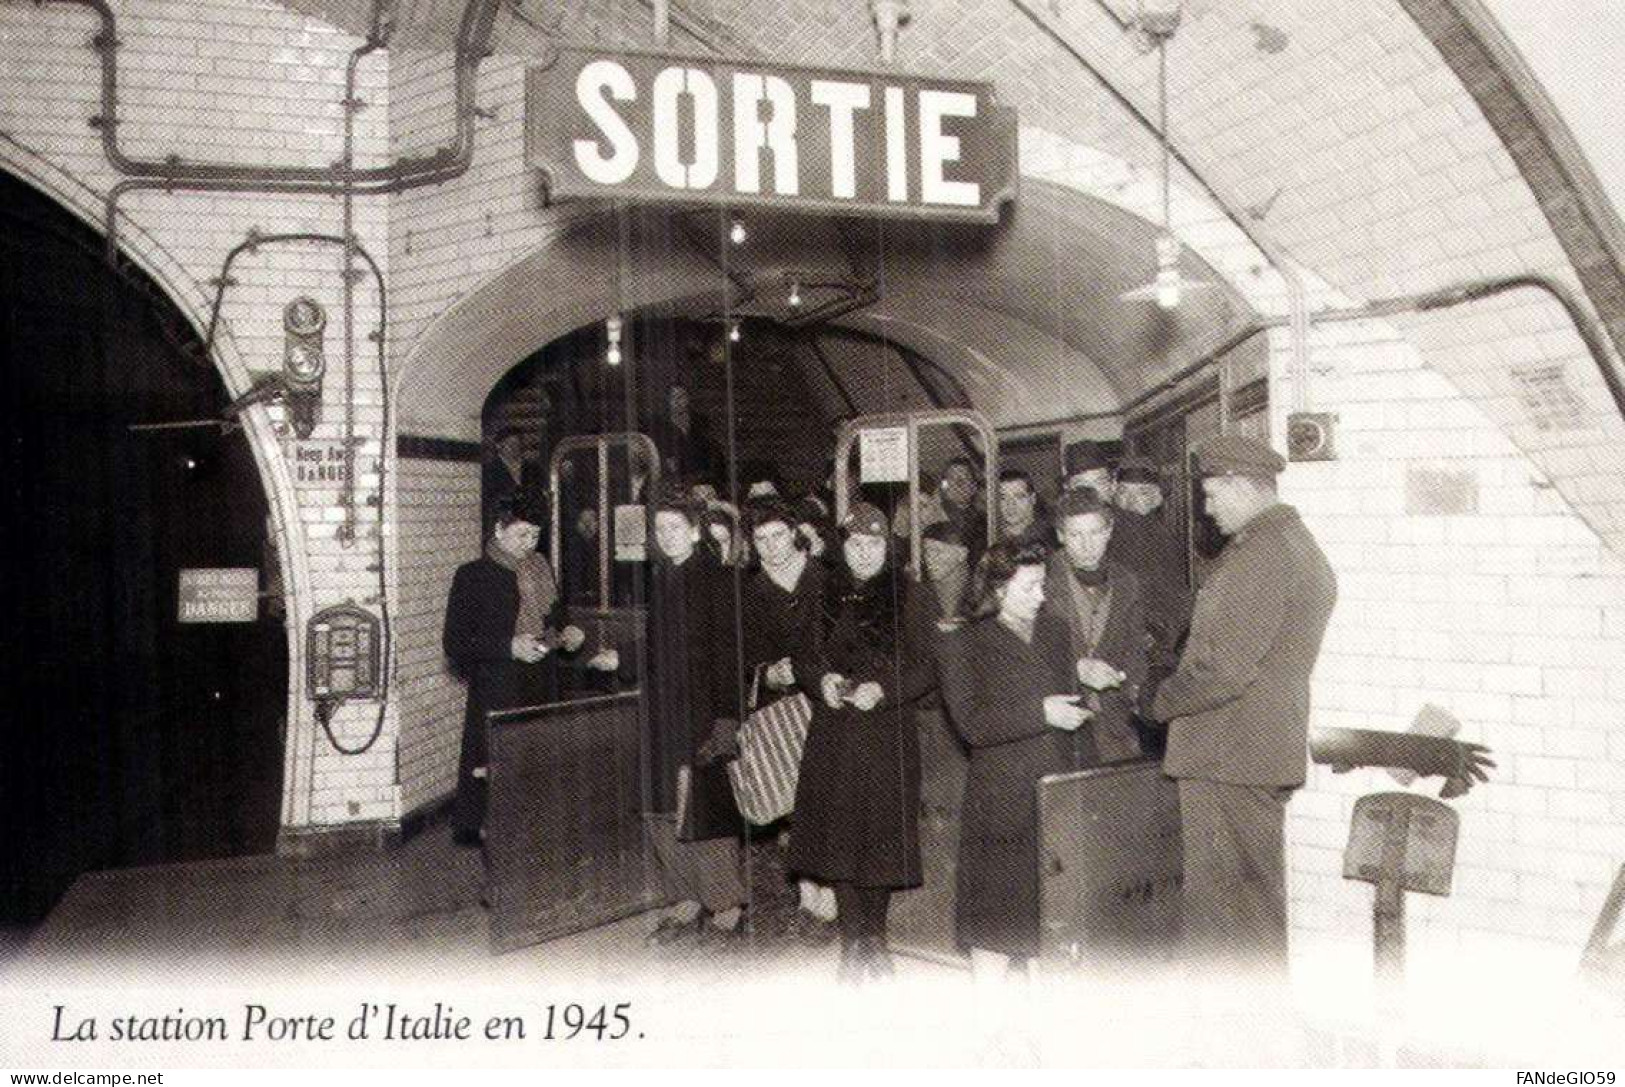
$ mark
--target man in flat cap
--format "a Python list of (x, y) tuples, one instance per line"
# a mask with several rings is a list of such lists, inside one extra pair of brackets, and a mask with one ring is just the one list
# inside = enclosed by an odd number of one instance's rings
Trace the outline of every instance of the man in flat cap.
[[(1144, 509), (1144, 502), (1126, 503), (1122, 492), (1132, 487), (1138, 500), (1140, 489), (1148, 486), (1160, 496), (1155, 467), (1146, 458), (1129, 456), (1114, 470), (1101, 443), (1085, 440), (1071, 443), (1065, 451), (1067, 491), (1088, 488), (1118, 509), (1105, 561), (1130, 569), (1140, 582), (1148, 643), (1148, 671), (1136, 709), (1138, 718), (1148, 718), (1150, 705), (1159, 684), (1175, 667), (1179, 645), (1190, 621), (1191, 601), (1183, 546), (1152, 506)], [(1141, 720), (1142, 743), (1153, 753), (1160, 749), (1161, 729)], [(1134, 477), (1132, 484), (1125, 480), (1130, 472)]]
[(1183, 830), (1183, 924), (1187, 957), (1199, 961), (1219, 961), (1268, 976), (1285, 974), (1287, 949), (1284, 843), (1285, 804), (1306, 778), (1310, 678), (1337, 594), (1334, 573), (1295, 509), (1278, 501), (1275, 480), (1286, 464), (1278, 453), (1258, 441), (1229, 434), (1210, 439), (1195, 451), (1208, 513), (1230, 540), (1196, 598), (1190, 634), (1176, 671), (1163, 682), (1152, 704), (1153, 717), (1171, 723), (1163, 771), (1178, 782)]

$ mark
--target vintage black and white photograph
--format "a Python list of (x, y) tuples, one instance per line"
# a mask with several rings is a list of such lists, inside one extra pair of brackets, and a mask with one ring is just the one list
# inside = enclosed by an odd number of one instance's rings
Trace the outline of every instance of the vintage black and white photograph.
[(1625, 1064), (1625, 461), (1625, 6), (1599, 0), (0, 0), (0, 345), (3, 349), (6, 717), (0, 1064), (11, 1070), (714, 1068), (1533, 1070), (1604, 1084)]

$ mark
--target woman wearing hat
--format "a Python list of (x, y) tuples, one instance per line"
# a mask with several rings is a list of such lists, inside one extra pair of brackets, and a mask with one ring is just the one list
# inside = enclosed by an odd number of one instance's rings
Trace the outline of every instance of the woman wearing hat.
[(888, 523), (878, 508), (859, 502), (843, 520), (843, 564), (831, 574), (811, 643), (795, 660), (795, 670), (814, 691), (814, 711), (801, 766), (790, 860), (791, 870), (835, 887), (842, 947), (841, 978), (852, 981), (892, 972), (884, 941), (891, 891), (920, 884), (920, 860), (917, 819), (920, 784), (920, 763), (913, 705), (935, 685), (928, 648), (910, 645), (903, 619), (905, 581), (889, 561)]
[(961, 629), (944, 635), (937, 645), (943, 698), (953, 724), (971, 750), (962, 814), (956, 909), (958, 943), (971, 954), (973, 972), (981, 982), (1001, 978), (1011, 959), (1029, 959), (1039, 952), (1038, 842), (1036, 784), (1043, 775), (1074, 769), (1072, 734), (1089, 718), (1089, 711), (1078, 707), (1066, 621), (1043, 611), (1047, 551), (1043, 546), (1005, 541), (991, 546), (979, 564), (971, 618)]

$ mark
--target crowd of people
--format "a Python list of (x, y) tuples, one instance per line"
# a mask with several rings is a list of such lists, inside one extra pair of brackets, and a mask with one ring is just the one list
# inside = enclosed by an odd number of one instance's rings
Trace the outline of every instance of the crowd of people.
[[(1008, 469), (995, 478), (998, 517), (990, 540), (983, 486), (969, 459), (952, 459), (920, 504), (920, 567), (908, 565), (908, 524), (871, 501), (854, 500), (836, 525), (827, 494), (788, 500), (769, 478), (749, 479), (738, 509), (695, 480), (662, 480), (647, 497), (650, 564), (638, 682), (646, 689), (652, 785), (648, 832), (675, 906), (649, 936), (659, 944), (738, 941), (754, 924), (742, 869), (745, 829), (726, 768), (739, 752), (741, 723), (761, 707), (794, 698), (807, 725), (783, 856), (800, 904), (786, 935), (815, 942), (840, 940), (840, 977), (854, 982), (891, 973), (886, 924), (892, 894), (921, 884), (919, 709), (940, 705), (967, 757), (956, 887), (956, 938), (978, 974), (996, 975), (1040, 953), (1037, 781), (1046, 775), (1155, 755), (1178, 784), (1183, 816), (1185, 937), (1191, 951), (1284, 964), (1286, 924), (1282, 829), (1286, 796), (1305, 779), (1309, 676), (1336, 592), (1330, 569), (1294, 511), (1274, 493), (1283, 459), (1261, 442), (1226, 434), (1199, 446), (1195, 461), (1210, 514), (1232, 542), (1193, 601), (1180, 536), (1162, 521), (1158, 468), (1132, 455), (1114, 463), (1096, 442), (1069, 445), (1057, 500), (1047, 509), (1029, 475)], [(624, 675), (628, 653), (587, 642), (537, 545), (541, 515), (524, 501), (520, 468), (508, 464), (515, 491), (495, 504), (485, 556), (459, 569), (447, 607), (445, 652), (471, 678), (459, 773), (456, 838), (477, 845), (483, 810), (484, 713), (497, 706), (535, 704), (556, 696), (559, 670)]]

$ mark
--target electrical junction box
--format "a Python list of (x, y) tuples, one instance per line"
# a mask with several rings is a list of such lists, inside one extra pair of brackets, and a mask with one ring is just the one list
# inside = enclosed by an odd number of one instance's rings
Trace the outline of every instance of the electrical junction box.
[(1331, 461), (1336, 459), (1335, 438), (1336, 415), (1332, 413), (1314, 412), (1297, 412), (1289, 415), (1287, 423), (1287, 436), (1288, 458), (1293, 462)]

